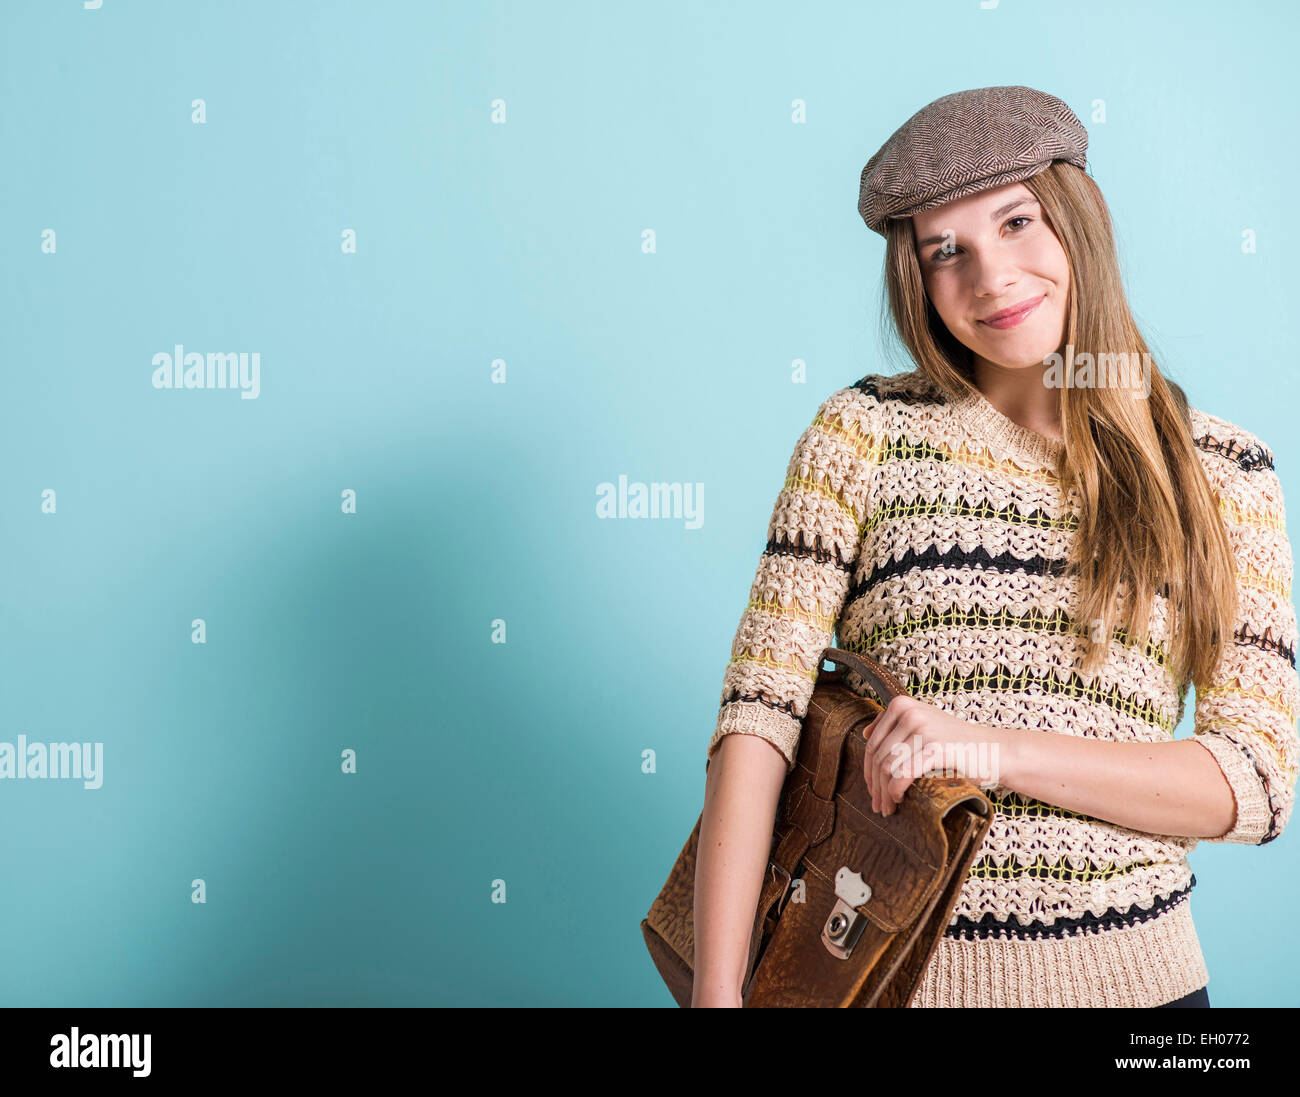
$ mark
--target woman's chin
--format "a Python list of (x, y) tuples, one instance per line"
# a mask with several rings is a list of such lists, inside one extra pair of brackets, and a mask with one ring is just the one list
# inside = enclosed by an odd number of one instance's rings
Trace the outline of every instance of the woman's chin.
[(1044, 351), (1041, 355), (1036, 352), (1027, 352), (1023, 355), (1008, 353), (1006, 349), (1001, 349), (994, 353), (984, 351), (980, 352), (980, 356), (1002, 369), (1017, 371), (1033, 369), (1042, 370), (1047, 364), (1045, 359), (1054, 351), (1050, 350)]

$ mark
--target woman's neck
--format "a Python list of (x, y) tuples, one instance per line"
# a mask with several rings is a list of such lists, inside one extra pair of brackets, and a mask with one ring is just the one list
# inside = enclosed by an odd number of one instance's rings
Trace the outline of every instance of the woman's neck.
[(977, 356), (973, 356), (973, 381), (984, 397), (1000, 412), (1018, 425), (1058, 441), (1063, 439), (1059, 390), (1044, 384), (1045, 365), (1010, 368), (997, 365)]

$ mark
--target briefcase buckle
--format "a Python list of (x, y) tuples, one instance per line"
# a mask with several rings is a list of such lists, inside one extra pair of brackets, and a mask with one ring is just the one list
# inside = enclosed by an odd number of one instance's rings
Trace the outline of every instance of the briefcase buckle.
[(843, 865), (837, 872), (835, 878), (836, 903), (824, 927), (821, 935), (823, 943), (832, 954), (841, 959), (849, 958), (866, 925), (866, 918), (855, 909), (870, 900), (872, 892), (870, 887), (857, 872)]

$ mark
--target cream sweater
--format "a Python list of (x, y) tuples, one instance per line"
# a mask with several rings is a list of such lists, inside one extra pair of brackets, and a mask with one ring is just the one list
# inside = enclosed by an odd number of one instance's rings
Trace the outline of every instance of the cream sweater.
[[(964, 719), (1000, 727), (1038, 729), (1114, 741), (1166, 742), (1183, 716), (1187, 688), (1166, 669), (1166, 602), (1156, 597), (1150, 646), (1138, 646), (1117, 629), (1098, 673), (1080, 675), (1083, 638), (1069, 634), (1076, 584), (1061, 573), (1079, 515), (1075, 498), (1065, 499), (1052, 469), (1062, 444), (1015, 424), (977, 393), (954, 402), (916, 371), (891, 377), (871, 375), (827, 398), (795, 447), (724, 675), (721, 707), (707, 756), (728, 733), (751, 734), (771, 741), (791, 767), (822, 652), (828, 645), (871, 654), (897, 674), (909, 693)], [(1195, 881), (1187, 860), (1198, 839), (1139, 832), (1024, 797), (997, 785), (987, 790), (997, 812), (914, 1000), (913, 1006), (1153, 1006), (1182, 997), (1209, 981), (1188, 900)], [(1208, 688), (1196, 697), (1194, 734), (1219, 763), (1236, 799), (1236, 822), (1217, 842), (1263, 844), (1279, 836), (1292, 812), (1297, 774), (1297, 620), (1290, 596), (1293, 564), (1273, 455), (1257, 438), (1229, 422), (1192, 409), (1194, 445), (1219, 504), (1238, 570), (1239, 598), (1235, 634)]]

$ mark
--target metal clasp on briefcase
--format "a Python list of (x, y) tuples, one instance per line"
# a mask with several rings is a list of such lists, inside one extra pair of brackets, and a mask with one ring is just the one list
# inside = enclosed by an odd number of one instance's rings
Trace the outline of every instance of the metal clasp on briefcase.
[(843, 866), (836, 872), (835, 883), (836, 903), (822, 931), (822, 942), (831, 953), (842, 960), (849, 957), (865, 926), (866, 920), (855, 908), (870, 901), (872, 890), (858, 872)]

